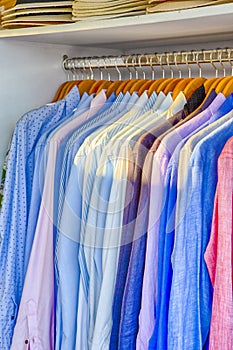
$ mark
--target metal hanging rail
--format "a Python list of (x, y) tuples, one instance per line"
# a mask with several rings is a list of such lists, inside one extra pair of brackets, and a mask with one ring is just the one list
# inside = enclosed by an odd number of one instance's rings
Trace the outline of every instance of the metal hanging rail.
[(63, 68), (67, 71), (82, 69), (104, 69), (113, 68), (148, 67), (180, 65), (185, 64), (189, 65), (194, 64), (202, 64), (209, 63), (214, 65), (216, 63), (224, 63), (228, 62), (233, 67), (233, 48), (226, 48), (224, 49), (208, 50), (177, 52), (169, 52), (150, 54), (139, 54), (116, 56), (88, 57), (69, 58), (66, 56), (63, 57)]

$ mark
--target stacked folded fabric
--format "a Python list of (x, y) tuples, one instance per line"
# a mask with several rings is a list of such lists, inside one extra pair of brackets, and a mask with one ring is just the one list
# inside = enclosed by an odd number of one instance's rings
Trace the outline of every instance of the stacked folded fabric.
[(161, 12), (174, 11), (193, 8), (206, 6), (217, 5), (233, 2), (233, 0), (191, 0), (187, 1), (179, 0), (148, 0), (148, 2), (150, 6), (147, 7), (147, 13), (157, 13)]
[(148, 6), (148, 0), (88, 0), (73, 0), (73, 11), (72, 13), (74, 21), (85, 20), (89, 20), (104, 19), (120, 17), (127, 16), (140, 15), (146, 13), (146, 9)]
[(5, 5), (2, 14), (1, 22), (2, 28), (18, 28), (23, 27), (42, 26), (54, 24), (59, 24), (72, 22), (72, 0), (55, 0), (57, 1), (41, 0), (37, 1), (33, 0), (17, 0), (17, 3), (13, 3), (13, 0), (9, 0), (12, 1), (12, 7), (6, 7)]

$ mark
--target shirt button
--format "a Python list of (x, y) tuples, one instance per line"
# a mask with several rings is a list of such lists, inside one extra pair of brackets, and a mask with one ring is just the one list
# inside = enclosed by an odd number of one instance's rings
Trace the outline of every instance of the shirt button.
[(25, 343), (26, 344), (30, 343), (29, 342), (26, 338)]

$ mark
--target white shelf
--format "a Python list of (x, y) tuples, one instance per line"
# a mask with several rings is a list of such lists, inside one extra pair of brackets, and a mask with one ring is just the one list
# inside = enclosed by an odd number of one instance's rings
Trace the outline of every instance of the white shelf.
[(0, 31), (0, 38), (55, 44), (94, 46), (118, 48), (123, 49), (133, 47), (137, 41), (137, 47), (145, 45), (152, 42), (158, 45), (163, 45), (180, 42), (187, 43), (229, 40), (233, 40), (233, 3), (229, 4), (186, 10), (125, 18), (87, 22), (84, 21), (76, 23), (62, 25), (48, 26), (40, 28), (26, 28), (14, 30), (4, 30)]

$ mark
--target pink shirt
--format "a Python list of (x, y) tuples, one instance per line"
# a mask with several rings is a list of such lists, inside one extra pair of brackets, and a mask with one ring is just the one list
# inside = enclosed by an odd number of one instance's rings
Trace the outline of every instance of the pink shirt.
[(226, 144), (218, 160), (218, 182), (215, 196), (215, 200), (211, 234), (210, 240), (205, 253), (205, 259), (208, 269), (211, 281), (214, 288), (211, 323), (209, 350), (233, 350), (233, 293), (232, 276), (233, 220), (233, 205), (232, 201), (233, 181), (233, 138), (230, 138)]
[(93, 99), (90, 109), (64, 125), (52, 136), (49, 146), (48, 159), (44, 186), (43, 193), (37, 225), (32, 248), (26, 276), (16, 324), (14, 331), (11, 350), (24, 350), (27, 343), (27, 349), (34, 350), (54, 350), (54, 318), (55, 314), (54, 305), (54, 269), (53, 238), (54, 183), (55, 169), (57, 153), (60, 145), (69, 132), (78, 127), (90, 117), (94, 115), (103, 106), (106, 101), (106, 96), (103, 90)]

